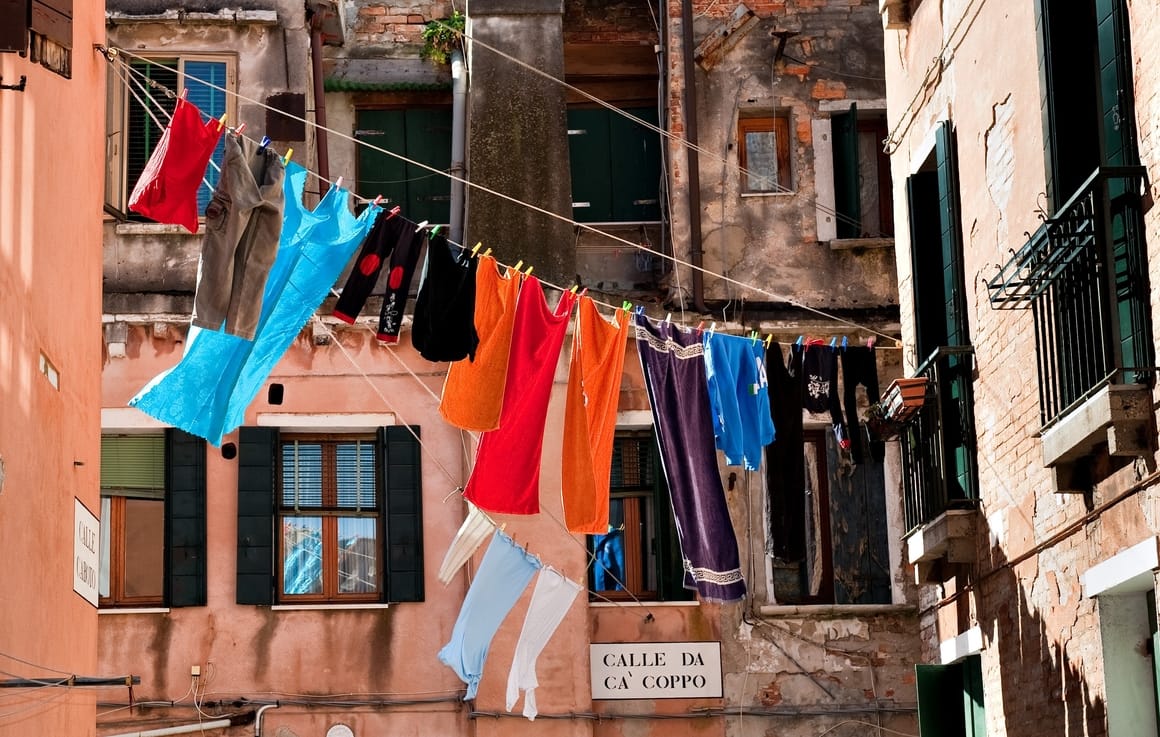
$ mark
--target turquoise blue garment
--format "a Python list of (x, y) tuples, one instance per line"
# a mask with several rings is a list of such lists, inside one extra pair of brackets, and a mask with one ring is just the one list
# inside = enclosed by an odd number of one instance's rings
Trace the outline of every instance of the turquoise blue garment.
[(449, 642), (438, 653), (439, 660), (449, 666), (467, 686), (465, 700), (475, 699), (490, 644), (499, 627), (541, 566), (540, 561), (515, 544), (511, 538), (496, 530), (464, 601)]
[(709, 331), (702, 335), (703, 350), (716, 448), (724, 452), (728, 466), (743, 466), (749, 470), (757, 470), (760, 466), (764, 446), (773, 441), (774, 435), (764, 363), (764, 346), (759, 340)]
[(266, 282), (261, 315), (253, 342), (220, 332), (191, 327), (182, 361), (153, 379), (129, 403), (161, 421), (220, 445), (223, 436), (242, 424), (246, 410), (285, 351), (321, 303), (382, 209), (371, 205), (357, 219), (348, 208), (349, 192), (333, 186), (312, 212), (301, 205), (307, 171), (292, 161), (287, 167), (285, 180), (286, 202), (283, 227), (278, 252)]

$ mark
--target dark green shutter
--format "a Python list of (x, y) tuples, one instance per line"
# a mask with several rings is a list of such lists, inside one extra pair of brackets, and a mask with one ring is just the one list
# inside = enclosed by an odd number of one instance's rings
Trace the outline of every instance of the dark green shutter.
[(963, 683), (960, 665), (927, 665), (917, 664), (915, 667), (918, 701), (919, 737), (959, 737), (965, 735), (964, 712), (962, 698)]
[(242, 427), (239, 434), (236, 599), (237, 604), (268, 605), (273, 604), (275, 543), (274, 534), (274, 513), (278, 432), (275, 428), (255, 427)]
[(843, 466), (839, 449), (833, 433), (826, 433), (826, 466), (828, 482), (831, 529), (841, 532), (830, 536), (833, 553), (833, 603), (838, 604), (891, 604), (892, 597), (885, 500), (884, 463), (872, 462)]
[(936, 348), (946, 344), (946, 324), (942, 306), (947, 298), (943, 290), (941, 251), (939, 244), (939, 218), (935, 213), (939, 204), (934, 173), (923, 171), (908, 178), (906, 182), (912, 258), (912, 286), (914, 294), (914, 317), (916, 329), (918, 360), (923, 360)]
[[(451, 169), (451, 138), (452, 116), (449, 108), (420, 108), (405, 110), (406, 144), (407, 157), (443, 172)], [(404, 212), (413, 221), (427, 220), (432, 223), (448, 223), (450, 218), (450, 202), (451, 180), (413, 164), (406, 164), (408, 197)]]
[(423, 521), (422, 508), (421, 451), (418, 438), (419, 427), (390, 426), (381, 428), (378, 432), (385, 484), (386, 536), (384, 553), (388, 602), (415, 602), (424, 600)]
[(1126, 8), (1123, 0), (1095, 0), (1096, 14), (1098, 58), (1099, 102), (1103, 131), (1103, 161), (1106, 166), (1131, 166), (1139, 163), (1136, 148), (1136, 124), (1133, 102), (1131, 60)]
[(963, 707), (966, 737), (986, 737), (986, 730), (981, 659), (981, 655), (976, 654), (965, 657), (961, 662)]
[[(661, 168), (659, 134), (623, 116), (604, 110), (609, 119), (610, 164), (609, 179), (603, 186), (612, 192), (612, 221), (660, 221), (659, 182)], [(656, 108), (632, 108), (627, 112), (653, 125), (657, 124)]]
[[(406, 178), (406, 165), (402, 160), (372, 149), (365, 145), (359, 145), (357, 155), (358, 193), (367, 197), (384, 196), (388, 210), (397, 205), (403, 208), (402, 214), (406, 217), (415, 219), (408, 210)], [(356, 138), (361, 142), (387, 150), (405, 152), (405, 132), (403, 112), (398, 110), (358, 110), (356, 116)]]
[(837, 238), (857, 238), (862, 236), (861, 215), (857, 112), (855, 104), (851, 104), (849, 112), (831, 115), (831, 134), (832, 138), (835, 197), (837, 216)]
[(569, 109), (567, 115), (568, 136), (572, 185), (573, 218), (581, 222), (604, 222), (612, 220), (611, 164), (609, 159), (610, 143), (609, 117), (604, 109)]
[(680, 544), (676, 529), (672, 502), (660, 458), (659, 447), (654, 433), (647, 443), (654, 493), (653, 507), (655, 518), (654, 522), (657, 538), (654, 543), (657, 553), (658, 580), (661, 599), (667, 601), (687, 601), (695, 599), (695, 591), (684, 587), (685, 575)]
[(946, 346), (968, 345), (965, 296), (963, 285), (962, 245), (959, 203), (957, 163), (954, 134), (949, 121), (942, 121), (937, 129), (935, 150), (937, 171), (940, 242), (942, 253), (942, 275), (944, 304), (939, 306), (946, 316)]
[(165, 545), (165, 602), (170, 607), (204, 606), (207, 600), (206, 519), (206, 444), (204, 440), (177, 429), (167, 429), (165, 434), (166, 450)]

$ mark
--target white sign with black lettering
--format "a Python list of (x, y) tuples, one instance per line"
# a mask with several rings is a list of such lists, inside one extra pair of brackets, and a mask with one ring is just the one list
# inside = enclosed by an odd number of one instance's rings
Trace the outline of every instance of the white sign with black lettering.
[(94, 606), (98, 606), (100, 526), (98, 519), (74, 496), (74, 521), (75, 537), (74, 542), (73, 589)]
[(614, 643), (590, 643), (592, 699), (624, 699), (720, 698), (722, 693), (720, 642)]

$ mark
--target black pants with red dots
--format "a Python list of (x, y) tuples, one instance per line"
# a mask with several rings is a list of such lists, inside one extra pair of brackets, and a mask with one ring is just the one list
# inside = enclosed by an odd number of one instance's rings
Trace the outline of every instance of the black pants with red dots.
[(364, 243), (333, 311), (333, 316), (348, 323), (354, 322), (378, 280), (385, 260), (389, 256), (387, 286), (377, 334), (379, 339), (385, 342), (396, 342), (411, 281), (425, 235), (424, 231), (416, 232), (413, 224), (402, 218), (385, 212), (380, 215)]

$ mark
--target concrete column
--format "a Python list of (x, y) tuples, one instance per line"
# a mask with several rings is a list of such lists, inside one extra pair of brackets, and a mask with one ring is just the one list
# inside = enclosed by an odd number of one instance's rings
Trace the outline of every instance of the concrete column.
[[(564, 87), (474, 42), (469, 45), (470, 84), (467, 180), (566, 217), (571, 218), (571, 182)], [(492, 249), (500, 260), (511, 264), (521, 259), (543, 279), (565, 286), (574, 284), (576, 271), (573, 229), (567, 223), (472, 187), (468, 188), (465, 243), (481, 242)], [(517, 58), (558, 79), (563, 79), (562, 0), (472, 0), (468, 13), (468, 36)]]

